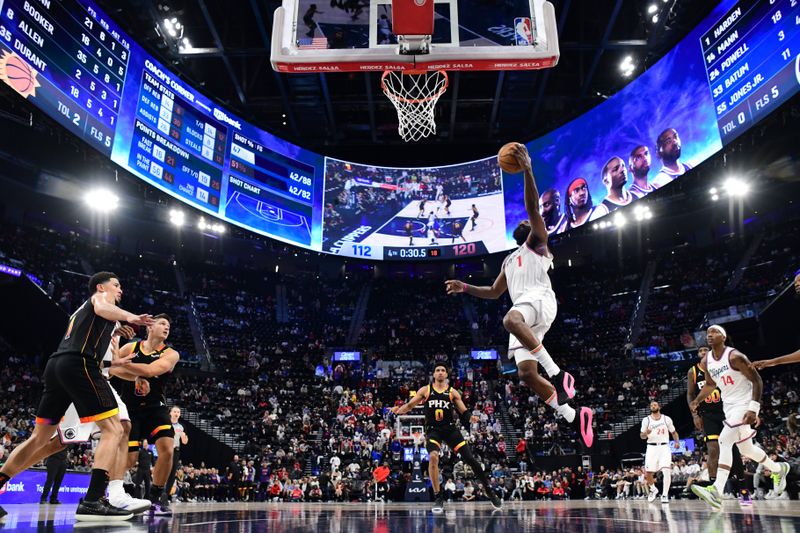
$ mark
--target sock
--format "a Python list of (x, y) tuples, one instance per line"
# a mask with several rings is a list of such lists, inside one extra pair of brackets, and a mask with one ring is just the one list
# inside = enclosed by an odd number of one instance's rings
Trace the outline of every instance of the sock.
[(11, 478), (7, 475), (1, 472), (0, 473), (0, 490)]
[(164, 487), (153, 484), (152, 486), (151, 484), (150, 496), (150, 500), (154, 502), (158, 502), (163, 491)]
[(719, 495), (724, 494), (724, 489), (730, 474), (730, 471), (722, 468), (720, 468), (717, 474), (717, 478), (713, 486), (715, 487)]
[(575, 409), (567, 404), (559, 406), (555, 409), (557, 413), (564, 417), (567, 422), (570, 423), (574, 422), (576, 415)]
[(97, 501), (105, 495), (105, 491), (109, 481), (109, 475), (106, 470), (98, 469), (92, 469), (89, 486), (84, 500), (88, 502), (93, 502)]
[(541, 344), (535, 349), (530, 351), (531, 354), (536, 360), (542, 366), (549, 377), (553, 377), (557, 375), (561, 372), (559, 366), (555, 363), (543, 344)]
[(670, 488), (671, 484), (671, 471), (667, 470), (666, 469), (663, 473), (663, 489), (662, 494), (664, 495), (668, 495), (669, 493)]
[(770, 459), (768, 455), (767, 456), (765, 452), (765, 459), (761, 463), (767, 468), (774, 473), (779, 473), (781, 469), (780, 465), (774, 461)]
[(108, 484), (108, 494), (110, 500), (115, 501), (123, 497), (125, 493), (124, 494), (123, 481), (121, 480), (110, 480)]

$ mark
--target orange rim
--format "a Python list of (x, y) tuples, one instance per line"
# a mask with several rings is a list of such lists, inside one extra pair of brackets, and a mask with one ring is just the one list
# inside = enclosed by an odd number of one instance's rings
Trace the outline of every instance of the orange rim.
[(401, 70), (399, 71), (385, 70), (381, 78), (381, 87), (383, 92), (395, 99), (401, 102), (415, 104), (430, 101), (439, 98), (446, 90), (449, 84), (449, 77), (446, 71), (442, 70), (435, 71), (444, 77), (444, 83), (440, 90), (428, 97), (416, 99), (410, 99), (399, 96), (393, 93), (387, 86), (385, 82), (386, 77), (395, 72), (399, 72), (401, 76), (410, 75), (420, 76), (418, 75), (428, 74), (433, 71), (423, 70), (415, 70)]

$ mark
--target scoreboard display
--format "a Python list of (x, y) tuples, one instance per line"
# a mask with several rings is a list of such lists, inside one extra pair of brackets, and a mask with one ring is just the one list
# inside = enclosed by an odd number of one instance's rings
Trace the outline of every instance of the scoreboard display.
[(267, 236), (314, 249), (321, 248), (322, 158), (245, 122), (202, 95), (146, 52), (91, 0), (0, 0), (0, 79), (22, 96), (121, 166), (151, 184), (202, 211)]
[[(91, 0), (0, 0), (0, 81), (103, 154), (138, 177), (200, 211), (265, 236), (321, 252), (377, 260), (417, 261), (460, 258), (504, 251), (516, 246), (510, 234), (525, 217), (521, 176), (501, 174), (493, 156), (454, 165), (425, 168), (380, 167), (330, 158), (301, 148), (248, 123), (204, 96), (149, 54)], [(612, 144), (629, 133), (652, 151), (657, 133), (667, 127), (684, 142), (681, 155), (686, 170), (704, 161), (800, 90), (800, 0), (725, 0), (666, 55), (616, 95), (555, 131), (528, 142), (540, 191), (557, 190), (565, 202), (569, 178), (586, 175), (591, 194), (601, 200), (607, 192), (599, 179), (601, 164), (611, 156), (627, 155), (632, 147)], [(561, 232), (574, 227), (565, 223)]]
[(700, 39), (720, 133), (724, 145), (764, 117), (795, 93), (800, 83), (800, 0), (745, 0), (730, 8)]

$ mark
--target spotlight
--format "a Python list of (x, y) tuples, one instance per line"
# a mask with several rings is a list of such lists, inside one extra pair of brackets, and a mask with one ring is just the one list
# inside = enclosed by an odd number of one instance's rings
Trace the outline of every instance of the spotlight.
[(208, 224), (206, 223), (205, 219), (201, 217), (198, 223), (198, 227), (200, 230), (204, 230), (208, 228)]
[(626, 218), (620, 213), (616, 213), (613, 221), (614, 225), (618, 227), (619, 228), (624, 227), (627, 222)]
[(712, 201), (718, 201), (719, 199), (719, 195), (717, 194), (713, 194), (711, 197)]
[(84, 201), (90, 209), (101, 212), (107, 213), (116, 209), (119, 204), (119, 197), (107, 189), (103, 188), (89, 190), (83, 197)]
[(653, 14), (658, 10), (658, 6), (655, 4), (651, 4), (648, 8), (647, 12), (649, 13), (647, 14)]
[(176, 209), (171, 209), (169, 213), (169, 219), (172, 224), (179, 227), (184, 225), (185, 221), (185, 217), (184, 212)]
[(711, 195), (715, 195), (719, 192), (718, 191), (716, 187), (712, 187), (709, 191), (709, 192)]
[(621, 63), (619, 67), (625, 77), (631, 76), (635, 69), (635, 65), (633, 62), (633, 57), (629, 55), (624, 58)]
[(725, 181), (724, 186), (725, 191), (731, 196), (739, 197), (743, 197), (747, 195), (750, 189), (749, 185), (745, 182), (737, 178), (730, 178)]
[(652, 20), (653, 23), (657, 23), (659, 19), (658, 15), (654, 15), (651, 20)]

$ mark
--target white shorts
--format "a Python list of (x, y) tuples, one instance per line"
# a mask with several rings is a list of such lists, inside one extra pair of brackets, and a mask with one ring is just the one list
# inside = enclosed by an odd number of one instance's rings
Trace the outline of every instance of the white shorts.
[[(59, 439), (62, 444), (82, 443), (89, 442), (93, 439), (98, 440), (100, 435), (100, 430), (95, 422), (81, 422), (74, 404), (71, 403), (56, 430)], [(110, 387), (118, 406), (120, 419), (126, 421), (130, 421), (130, 417), (126, 406), (115, 389)]]
[(645, 470), (648, 472), (654, 473), (660, 470), (672, 468), (672, 455), (669, 443), (656, 445), (648, 444), (645, 456)]
[[(548, 294), (539, 294), (529, 297), (523, 296), (510, 308), (521, 313), (525, 321), (538, 341), (543, 342), (544, 336), (549, 330), (557, 314), (557, 304), (554, 293)], [(510, 333), (509, 337), (508, 358), (514, 358), (517, 365), (524, 361), (535, 361), (535, 357), (522, 344), (514, 335)]]
[(720, 434), (720, 441), (733, 444), (745, 441), (755, 436), (757, 432), (751, 425), (742, 423), (744, 416), (749, 409), (747, 405), (724, 406), (725, 418), (723, 428)]

